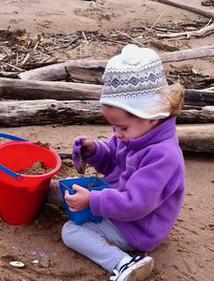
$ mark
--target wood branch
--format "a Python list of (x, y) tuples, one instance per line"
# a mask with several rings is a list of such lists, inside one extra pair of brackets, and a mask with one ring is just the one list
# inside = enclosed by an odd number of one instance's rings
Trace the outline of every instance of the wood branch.
[(165, 34), (157, 33), (156, 35), (160, 38), (172, 38), (183, 37), (187, 37), (188, 39), (192, 37), (204, 37), (214, 32), (214, 24), (212, 24), (212, 25), (204, 27), (199, 30), (194, 31), (174, 33), (163, 33)]
[[(5, 99), (25, 99), (29, 100), (38, 99), (44, 99), (69, 100), (97, 100), (100, 98), (102, 91), (102, 86), (100, 85), (87, 84), (67, 82), (36, 81), (21, 80), (17, 79), (12, 79), (2, 78), (0, 81), (0, 98)], [(214, 103), (214, 92), (201, 90), (190, 89), (186, 89), (184, 102), (188, 105), (200, 105), (198, 106), (213, 105)]]
[[(98, 101), (62, 101), (52, 100), (48, 100), (24, 101), (2, 101), (0, 104), (0, 127), (11, 127), (31, 125), (60, 124), (102, 124), (106, 123), (104, 118), (100, 109), (100, 105)], [(205, 106), (199, 110), (195, 109), (187, 110), (182, 110), (182, 114), (178, 119), (178, 123), (205, 123), (214, 122), (214, 106)]]
[[(67, 74), (65, 68), (100, 68), (105, 68), (107, 60), (70, 60), (63, 63), (54, 64), (47, 66), (35, 69), (20, 73), (19, 77), (24, 80), (34, 80), (47, 81), (51, 81), (66, 80)], [(214, 56), (214, 44), (209, 46), (204, 46), (197, 48), (172, 52), (161, 53), (159, 54), (163, 62), (171, 62), (206, 57), (210, 57)]]
[(31, 81), (16, 79), (12, 79), (2, 78), (0, 81), (0, 98), (7, 99), (29, 99), (27, 100), (36, 99), (43, 99), (48, 98), (60, 100), (94, 100), (99, 99), (102, 90), (102, 86), (100, 85), (84, 84), (68, 82), (61, 82), (39, 81)]
[(214, 45), (209, 45), (211, 46), (204, 46), (196, 48), (181, 51), (169, 52), (161, 54), (160, 55), (160, 56), (163, 62), (172, 62), (186, 60), (197, 58), (208, 57), (213, 57), (214, 55)]
[(214, 94), (214, 87), (210, 87), (203, 90), (206, 90), (208, 92), (213, 92)]
[(190, 11), (197, 14), (205, 16), (205, 17), (214, 19), (214, 12), (212, 11), (203, 9), (193, 6), (180, 3), (169, 0), (151, 0), (155, 2), (161, 2), (159, 3), (165, 4), (179, 8)]
[(23, 72), (19, 74), (19, 77), (24, 80), (33, 80), (48, 81), (52, 81), (65, 80), (67, 76), (66, 68), (77, 68), (82, 67), (87, 69), (88, 68), (105, 68), (107, 61), (105, 60), (70, 60), (63, 63), (59, 63), (46, 66)]
[(14, 72), (0, 71), (0, 77), (9, 78), (18, 78), (18, 72)]
[(84, 83), (88, 83), (103, 84), (102, 76), (104, 72), (105, 67), (91, 67), (87, 68), (81, 67), (73, 67), (67, 66), (69, 67), (65, 67), (68, 77), (68, 80), (73, 82), (78, 81), (84, 81)]
[(201, 152), (210, 153), (214, 154), (214, 124), (195, 124), (189, 125), (177, 125), (177, 133), (179, 140), (180, 145), (183, 151)]

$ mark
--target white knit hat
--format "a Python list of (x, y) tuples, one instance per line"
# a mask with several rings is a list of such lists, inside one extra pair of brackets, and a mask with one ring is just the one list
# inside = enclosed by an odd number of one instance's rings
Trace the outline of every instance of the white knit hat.
[(102, 95), (100, 99), (101, 104), (108, 105), (120, 108), (141, 118), (148, 119), (159, 119), (169, 117), (170, 107), (169, 102), (164, 96), (160, 96), (157, 92), (158, 89), (168, 86), (161, 61), (158, 55), (154, 50), (147, 48), (140, 48), (135, 45), (129, 44), (123, 48), (121, 54), (115, 56), (110, 59), (107, 65), (103, 76), (104, 82), (104, 86)]

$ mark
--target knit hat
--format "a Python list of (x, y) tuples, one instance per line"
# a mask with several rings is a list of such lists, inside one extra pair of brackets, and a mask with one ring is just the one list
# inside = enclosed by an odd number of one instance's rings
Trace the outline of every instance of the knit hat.
[(161, 96), (157, 93), (158, 89), (168, 86), (165, 76), (161, 60), (157, 53), (153, 50), (148, 48), (140, 48), (132, 43), (123, 48), (121, 54), (112, 57), (107, 64), (103, 77), (104, 81), (104, 85), (103, 92), (100, 99), (101, 104), (117, 107), (143, 119), (159, 119), (168, 117), (170, 113), (170, 105), (167, 99), (163, 96)]

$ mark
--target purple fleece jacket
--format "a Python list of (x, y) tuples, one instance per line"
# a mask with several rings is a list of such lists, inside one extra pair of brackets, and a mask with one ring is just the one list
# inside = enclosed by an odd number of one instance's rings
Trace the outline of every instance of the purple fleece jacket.
[(183, 199), (185, 183), (185, 172), (183, 156), (176, 135), (176, 131), (175, 118), (170, 118), (165, 121), (142, 137), (125, 142), (114, 136), (109, 140), (105, 141), (96, 141), (96, 153), (91, 157), (87, 159), (88, 163), (105, 176), (105, 180), (112, 186), (101, 191), (90, 191), (90, 207), (93, 215), (97, 215), (111, 220), (118, 228), (122, 234), (129, 242), (133, 246), (137, 249), (144, 251), (153, 251), (159, 244), (165, 240), (175, 223), (181, 208)]

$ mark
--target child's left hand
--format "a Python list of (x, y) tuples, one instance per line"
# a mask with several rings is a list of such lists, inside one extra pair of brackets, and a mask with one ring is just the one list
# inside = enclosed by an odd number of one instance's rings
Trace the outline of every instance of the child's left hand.
[(71, 187), (77, 192), (73, 195), (69, 194), (69, 193), (67, 190), (65, 193), (65, 199), (67, 203), (68, 204), (71, 211), (75, 212), (80, 211), (84, 209), (89, 207), (89, 196), (90, 192), (85, 188), (75, 184)]

